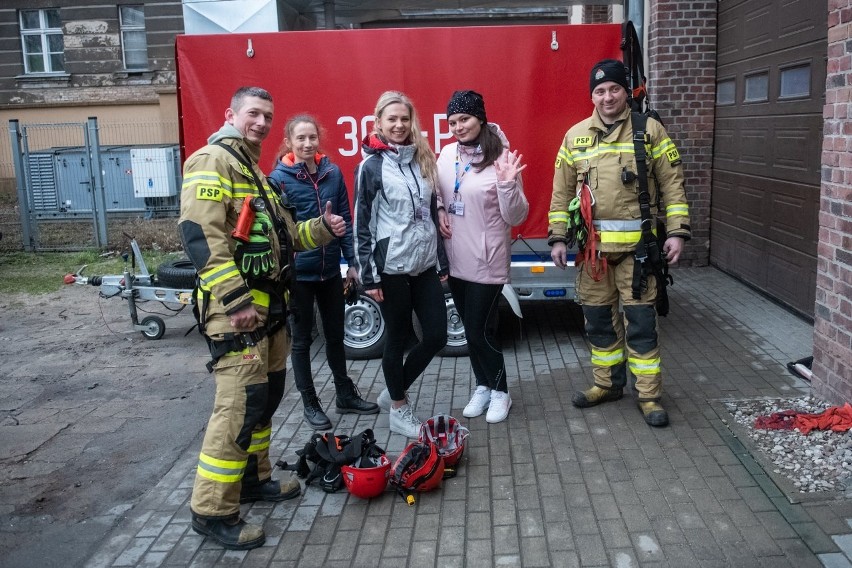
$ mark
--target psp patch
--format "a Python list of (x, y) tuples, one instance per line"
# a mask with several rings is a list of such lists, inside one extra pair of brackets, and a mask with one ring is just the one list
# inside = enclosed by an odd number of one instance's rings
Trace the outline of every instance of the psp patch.
[(579, 136), (574, 138), (573, 142), (573, 146), (579, 148), (586, 148), (592, 145), (593, 141), (593, 136)]
[(681, 163), (681, 158), (679, 152), (675, 147), (671, 149), (666, 151), (666, 156), (671, 165), (675, 166)]
[(200, 200), (222, 201), (223, 195), (223, 190), (219, 187), (213, 187), (211, 186), (197, 185), (196, 198)]

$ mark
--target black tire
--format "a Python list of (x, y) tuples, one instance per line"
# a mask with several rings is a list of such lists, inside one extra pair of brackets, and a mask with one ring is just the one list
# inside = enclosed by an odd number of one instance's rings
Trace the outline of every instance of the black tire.
[(147, 326), (147, 329), (141, 332), (146, 339), (155, 340), (161, 339), (165, 332), (165, 323), (160, 317), (154, 316), (148, 316), (141, 321), (141, 326)]
[(157, 270), (157, 280), (160, 286), (168, 288), (183, 289), (192, 289), (195, 287), (196, 275), (196, 271), (194, 266), (189, 259), (177, 259), (162, 263)]
[[(447, 313), (447, 344), (437, 355), (444, 357), (461, 357), (468, 356), (469, 352), (463, 324), (460, 315), (456, 309), (451, 293), (445, 289), (445, 302)], [(422, 337), (422, 328), (415, 314), (412, 319), (414, 328), (414, 332), (419, 341)]]
[(355, 360), (366, 359), (374, 359), (382, 356), (386, 340), (386, 329), (379, 305), (368, 296), (362, 294), (354, 305), (345, 305), (344, 320), (344, 348), (347, 359)]

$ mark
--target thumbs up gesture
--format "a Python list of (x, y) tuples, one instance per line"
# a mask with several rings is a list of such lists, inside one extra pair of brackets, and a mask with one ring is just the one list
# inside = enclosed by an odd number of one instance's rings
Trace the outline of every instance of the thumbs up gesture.
[(323, 221), (326, 226), (335, 236), (340, 237), (344, 235), (346, 226), (343, 217), (337, 215), (332, 212), (332, 205), (330, 201), (326, 202), (325, 210), (322, 217)]

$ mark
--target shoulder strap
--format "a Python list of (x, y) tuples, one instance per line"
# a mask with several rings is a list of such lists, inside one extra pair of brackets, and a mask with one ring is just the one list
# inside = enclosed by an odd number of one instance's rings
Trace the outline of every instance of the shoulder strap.
[(268, 212), (274, 219), (278, 216), (275, 213), (275, 209), (270, 202), (269, 197), (264, 189), (264, 186), (260, 178), (254, 168), (250, 159), (246, 156), (239, 153), (231, 147), (221, 142), (216, 142), (215, 145), (224, 149), (251, 173), (254, 182), (258, 189), (260, 196), (264, 201)]

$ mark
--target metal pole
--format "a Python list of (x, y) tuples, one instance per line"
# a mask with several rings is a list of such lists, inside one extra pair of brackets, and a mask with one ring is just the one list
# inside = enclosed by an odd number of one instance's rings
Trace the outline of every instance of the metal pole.
[(325, 29), (329, 30), (333, 30), (336, 28), (335, 17), (335, 4), (334, 0), (324, 0)]
[(90, 158), (89, 162), (91, 178), (93, 182), (92, 187), (96, 206), (95, 215), (97, 230), (96, 247), (103, 248), (107, 246), (108, 239), (107, 232), (107, 221), (106, 200), (104, 186), (104, 178), (101, 160), (97, 121), (97, 117), (89, 117), (87, 123), (87, 129), (88, 135), (87, 139)]
[(25, 251), (33, 252), (34, 245), (30, 222), (31, 216), (26, 181), (25, 167), (23, 153), (21, 143), (21, 134), (19, 126), (19, 121), (16, 119), (10, 119), (9, 124), (10, 145), (14, 164), (18, 198), (19, 214), (21, 223), (22, 239), (22, 244)]

